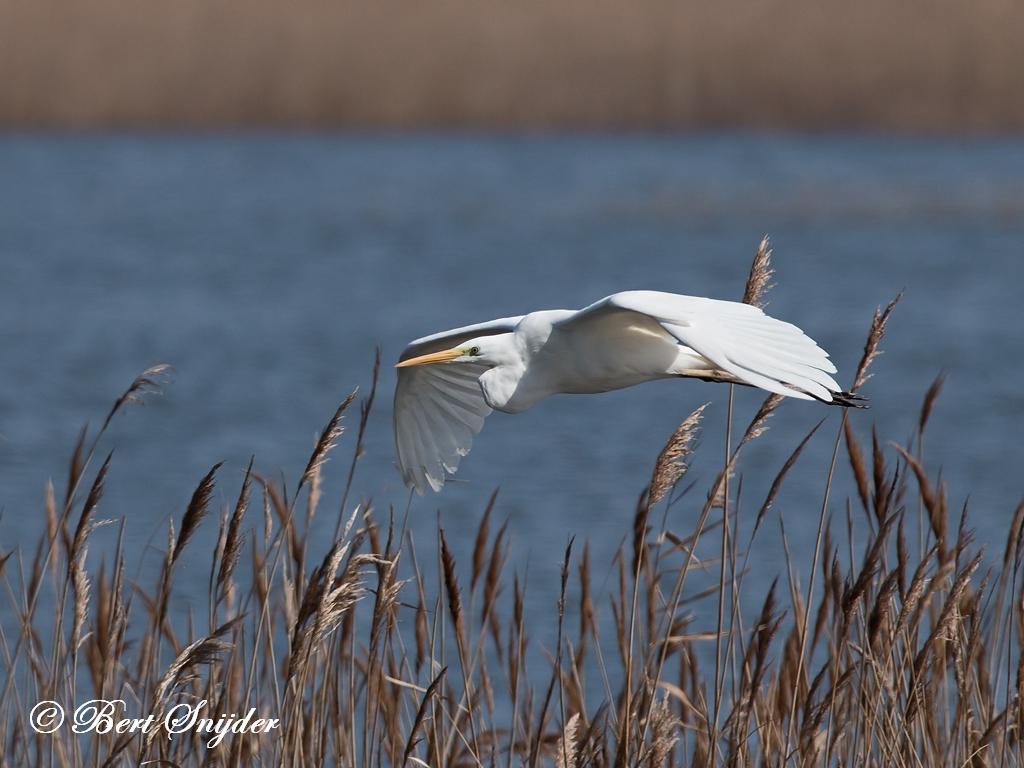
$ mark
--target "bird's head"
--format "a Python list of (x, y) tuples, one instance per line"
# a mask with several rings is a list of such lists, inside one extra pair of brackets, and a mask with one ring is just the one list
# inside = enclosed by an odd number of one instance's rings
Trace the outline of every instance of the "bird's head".
[(401, 361), (395, 366), (399, 368), (438, 363), (453, 363), (470, 362), (492, 367), (509, 363), (514, 359), (510, 355), (510, 333), (484, 336), (468, 340), (453, 348), (422, 355)]

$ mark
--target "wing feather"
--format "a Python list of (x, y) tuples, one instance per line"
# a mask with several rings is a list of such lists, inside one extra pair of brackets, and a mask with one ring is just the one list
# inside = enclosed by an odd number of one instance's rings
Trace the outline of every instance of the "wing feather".
[(478, 433), (491, 410), (486, 404), (478, 383), (479, 376), (486, 370), (485, 366), (461, 363), (457, 365), (426, 365), (399, 369), (394, 408), (395, 439), (399, 466), (404, 482), (422, 494), (429, 487), (439, 491), (444, 481), (444, 472), (455, 473), (461, 458), (471, 449), (473, 436)]
[[(406, 485), (414, 488), (422, 495), (429, 487), (438, 492), (444, 484), (445, 472), (454, 473), (472, 445), (472, 438), (479, 432), (491, 410), (484, 399), (478, 379), (487, 367), (463, 362), (456, 365), (428, 365), (399, 368), (394, 404), (394, 431), (399, 470)], [(454, 347), (469, 339), (511, 332), (521, 318), (513, 317), (459, 328), (414, 340), (402, 353), (400, 361)]]
[(748, 383), (776, 393), (806, 399), (813, 397), (830, 403), (840, 388), (831, 376), (837, 370), (825, 352), (797, 326), (766, 315), (758, 308), (747, 304), (653, 291), (629, 291), (612, 295), (582, 310), (570, 322), (585, 322), (588, 315), (600, 312), (616, 311), (637, 312), (651, 317), (680, 342), (725, 371)]

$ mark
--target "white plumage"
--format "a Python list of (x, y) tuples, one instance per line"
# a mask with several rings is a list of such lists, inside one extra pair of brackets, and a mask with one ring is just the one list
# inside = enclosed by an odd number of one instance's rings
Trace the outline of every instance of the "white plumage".
[(421, 338), (411, 343), (401, 355), (394, 407), (394, 426), (398, 463), (404, 482), (422, 494), (429, 487), (440, 491), (446, 473), (455, 473), (492, 408), (515, 414), (556, 393), (601, 393), (661, 378), (691, 377), (750, 385), (783, 395), (844, 405), (858, 405), (858, 397), (841, 391), (831, 375), (837, 371), (825, 352), (796, 326), (765, 315), (760, 309), (747, 304), (652, 291), (631, 291), (614, 294), (579, 311), (550, 310), (468, 326)]

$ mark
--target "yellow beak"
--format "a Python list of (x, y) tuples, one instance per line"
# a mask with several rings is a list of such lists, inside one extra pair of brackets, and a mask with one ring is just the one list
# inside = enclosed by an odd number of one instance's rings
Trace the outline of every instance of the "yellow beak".
[(464, 352), (461, 348), (455, 348), (413, 358), (397, 363), (395, 367), (399, 368), (448, 361), (463, 356)]

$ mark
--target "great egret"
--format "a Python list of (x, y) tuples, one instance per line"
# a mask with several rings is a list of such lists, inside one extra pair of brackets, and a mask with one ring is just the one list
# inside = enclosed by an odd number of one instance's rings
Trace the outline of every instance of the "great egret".
[(522, 412), (546, 397), (559, 393), (600, 393), (668, 377), (690, 377), (755, 386), (782, 395), (856, 407), (863, 398), (842, 391), (830, 375), (837, 370), (823, 350), (794, 325), (772, 318), (750, 304), (652, 291), (629, 291), (613, 294), (581, 310), (548, 310), (467, 326), (420, 338), (408, 345), (400, 359), (394, 406), (394, 425), (398, 464), (405, 484), (423, 494), (428, 486), (439, 492), (447, 472), (454, 473), (493, 408), (508, 413)]

